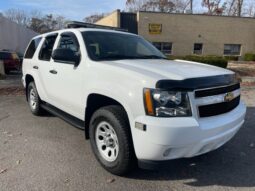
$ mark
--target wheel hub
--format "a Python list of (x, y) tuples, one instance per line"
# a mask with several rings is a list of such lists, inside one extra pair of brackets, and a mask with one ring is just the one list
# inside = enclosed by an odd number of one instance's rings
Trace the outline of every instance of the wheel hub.
[(32, 109), (35, 109), (36, 107), (36, 95), (34, 89), (31, 89), (29, 95), (30, 105)]
[(117, 136), (115, 131), (111, 125), (107, 122), (100, 122), (96, 128), (96, 132), (95, 137), (97, 147), (100, 154), (106, 161), (111, 162), (112, 162), (117, 159), (118, 154), (119, 150), (119, 145)]

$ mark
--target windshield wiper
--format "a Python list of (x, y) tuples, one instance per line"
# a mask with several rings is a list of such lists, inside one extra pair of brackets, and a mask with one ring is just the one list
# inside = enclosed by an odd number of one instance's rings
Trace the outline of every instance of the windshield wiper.
[(168, 58), (160, 56), (154, 55), (143, 55), (135, 56), (121, 55), (115, 54), (117, 55), (112, 54), (112, 55), (103, 56), (97, 59), (102, 60), (116, 60), (131, 59), (166, 59)]
[(156, 55), (142, 55), (144, 56), (140, 56), (136, 58), (143, 59), (166, 59), (168, 58)]
[(115, 60), (130, 59), (137, 59), (138, 57), (123, 55), (109, 55), (105, 56), (99, 57), (99, 60)]

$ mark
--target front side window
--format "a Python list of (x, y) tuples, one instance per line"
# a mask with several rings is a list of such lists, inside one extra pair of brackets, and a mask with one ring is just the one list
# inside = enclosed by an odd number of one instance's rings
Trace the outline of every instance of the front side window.
[(239, 56), (241, 53), (241, 45), (239, 44), (225, 44), (224, 47), (224, 55), (232, 55)]
[(153, 42), (153, 45), (159, 50), (163, 53), (167, 55), (173, 54), (172, 53), (172, 43), (168, 42)]
[(57, 36), (58, 35), (53, 35), (46, 37), (44, 42), (40, 51), (39, 58), (41, 60), (50, 61), (52, 53), (53, 47), (55, 43)]
[(37, 48), (42, 38), (40, 36), (39, 38), (33, 39), (29, 45), (29, 46), (26, 52), (24, 57), (27, 59), (32, 59)]
[(87, 31), (82, 33), (88, 53), (89, 57), (93, 60), (97, 61), (108, 60), (133, 59), (165, 59), (165, 56), (152, 45), (147, 41), (140, 37), (135, 35), (112, 32)]
[(194, 45), (193, 54), (200, 55), (202, 54), (203, 48), (203, 44), (201, 43), (195, 43)]

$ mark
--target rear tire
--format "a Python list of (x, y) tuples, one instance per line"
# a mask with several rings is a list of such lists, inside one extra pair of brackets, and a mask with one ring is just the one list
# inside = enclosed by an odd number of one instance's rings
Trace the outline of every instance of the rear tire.
[(43, 112), (42, 108), (40, 107), (41, 101), (38, 93), (34, 82), (30, 82), (28, 85), (27, 92), (27, 96), (30, 109), (33, 114), (37, 116), (41, 115)]
[(123, 175), (129, 172), (136, 164), (136, 160), (134, 152), (132, 139), (128, 119), (125, 110), (120, 106), (113, 105), (104, 107), (96, 111), (93, 115), (90, 122), (89, 131), (91, 146), (95, 156), (103, 168), (115, 175)]

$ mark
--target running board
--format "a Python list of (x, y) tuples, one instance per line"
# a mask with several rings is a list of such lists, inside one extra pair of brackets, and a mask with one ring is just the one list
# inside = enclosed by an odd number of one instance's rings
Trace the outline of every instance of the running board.
[(85, 122), (65, 112), (47, 103), (44, 103), (40, 105), (43, 109), (56, 116), (62, 119), (73, 126), (79, 129), (80, 129), (84, 130), (85, 128)]

